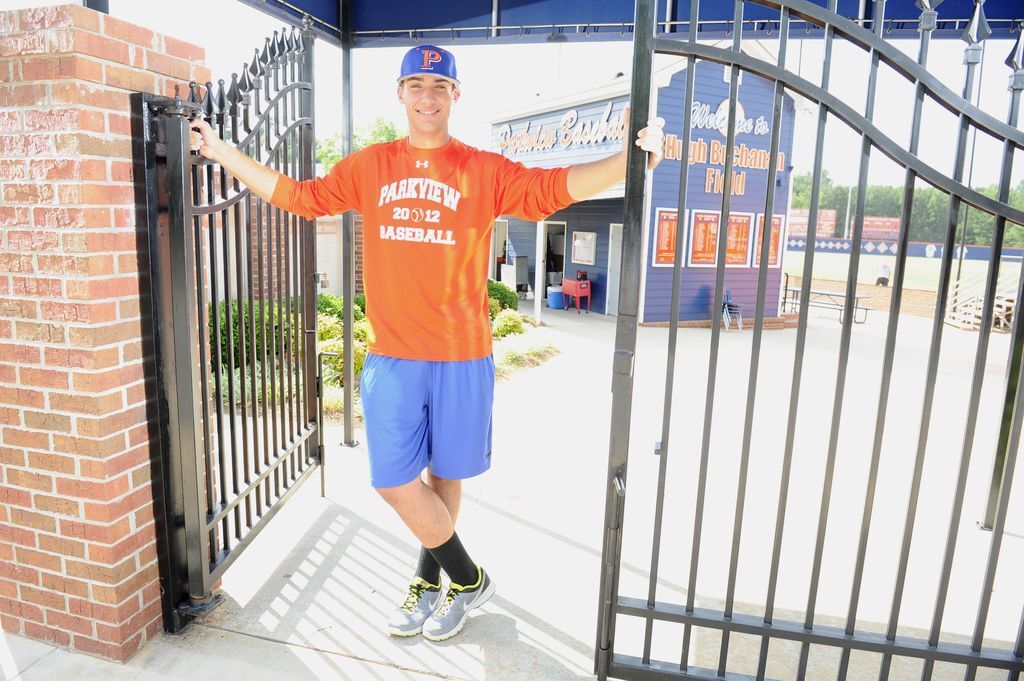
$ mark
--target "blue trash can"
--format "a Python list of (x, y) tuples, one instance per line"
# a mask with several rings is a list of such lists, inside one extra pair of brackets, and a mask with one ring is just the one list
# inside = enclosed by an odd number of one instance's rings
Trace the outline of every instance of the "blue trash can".
[(563, 295), (561, 286), (547, 286), (547, 295), (548, 307), (554, 309), (564, 309)]

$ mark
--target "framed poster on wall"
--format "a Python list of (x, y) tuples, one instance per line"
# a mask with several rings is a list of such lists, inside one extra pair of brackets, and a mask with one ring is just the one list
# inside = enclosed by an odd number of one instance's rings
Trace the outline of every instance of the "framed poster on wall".
[(586, 265), (594, 265), (596, 261), (597, 236), (595, 232), (587, 232), (573, 231), (572, 252), (572, 263)]
[[(769, 248), (768, 267), (775, 268), (781, 266), (781, 256), (780, 246), (782, 242), (785, 223), (785, 216), (781, 214), (774, 214), (773, 216), (769, 241)], [(764, 214), (757, 214), (757, 226), (754, 232), (753, 263), (754, 268), (760, 266), (761, 258), (761, 238), (764, 222)]]
[[(692, 213), (691, 236), (688, 254), (688, 267), (712, 267), (716, 266), (717, 248), (717, 241), (720, 223), (720, 212), (695, 209)], [(737, 212), (730, 214), (727, 226), (726, 267), (748, 267), (750, 258), (751, 230), (754, 214)]]
[[(677, 209), (661, 208), (656, 208), (655, 225), (655, 241), (652, 256), (652, 267), (672, 267), (675, 263), (675, 247), (679, 225)], [(686, 227), (688, 211), (684, 211), (684, 218), (682, 222), (684, 231)], [(685, 248), (685, 232), (683, 238), (683, 248)]]
[(691, 235), (688, 251), (688, 267), (713, 267), (715, 262), (720, 213), (715, 211), (699, 210), (692, 210)]

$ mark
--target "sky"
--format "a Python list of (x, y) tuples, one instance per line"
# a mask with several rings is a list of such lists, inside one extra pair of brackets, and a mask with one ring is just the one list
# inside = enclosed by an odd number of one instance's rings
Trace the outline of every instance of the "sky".
[[(471, 145), (487, 148), (490, 143), (490, 122), (503, 110), (544, 99), (546, 95), (573, 92), (609, 82), (618, 72), (630, 72), (633, 46), (627, 42), (444, 46), (456, 55), (463, 94), (453, 113), (451, 133)], [(281, 22), (235, 0), (175, 0), (175, 12), (167, 12), (162, 0), (109, 0), (111, 15), (203, 46), (215, 77), (229, 78)], [(404, 113), (394, 92), (397, 70), (406, 47), (372, 47), (353, 50), (353, 112), (356, 127), (368, 125), (377, 117), (389, 118), (404, 130)], [(317, 138), (329, 137), (341, 131), (341, 50), (318, 40), (315, 56)], [(913, 89), (908, 82), (883, 68), (878, 87), (875, 116), (879, 128), (905, 146), (910, 134)], [(868, 58), (862, 49), (837, 40), (833, 62), (831, 91), (863, 112), (868, 76)], [(1000, 120), (1005, 120), (1009, 97), (1006, 87), (1011, 70), (1002, 63), (1012, 47), (1011, 40), (988, 40), (983, 72), (979, 74), (981, 107)], [(921, 157), (947, 173), (951, 172), (957, 118), (935, 105), (927, 105), (922, 123)], [(832, 121), (826, 131), (825, 168), (838, 184), (856, 184), (860, 146), (859, 137), (844, 124)], [(954, 92), (961, 93), (964, 72), (961, 40), (933, 40), (928, 69)], [(812, 167), (817, 114), (814, 106), (798, 107), (793, 158), (795, 173), (808, 172)], [(791, 40), (787, 65), (815, 83), (821, 81), (822, 40)], [(975, 187), (996, 183), (1002, 148), (985, 135), (978, 135), (971, 180)], [(902, 184), (904, 173), (894, 163), (874, 152), (868, 178), (871, 184)], [(0, 0), (0, 8), (53, 4), (38, 0)], [(916, 58), (916, 40), (893, 41), (912, 58)], [(1014, 182), (1024, 179), (1024, 159), (1016, 160)], [(774, 40), (761, 43), (774, 55), (776, 51)]]

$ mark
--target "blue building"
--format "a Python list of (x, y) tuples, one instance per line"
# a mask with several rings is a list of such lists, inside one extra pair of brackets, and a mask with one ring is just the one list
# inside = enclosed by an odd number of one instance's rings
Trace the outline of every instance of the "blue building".
[[(640, 323), (655, 324), (669, 320), (676, 229), (684, 229), (680, 320), (708, 320), (711, 314), (725, 162), (729, 83), (729, 69), (706, 61), (697, 64), (690, 145), (684, 152), (681, 134), (686, 73), (683, 61), (655, 71), (653, 107), (666, 122), (666, 157), (652, 175), (645, 228), (645, 263), (641, 299)], [(491, 276), (533, 291), (535, 311), (539, 316), (547, 287), (584, 271), (591, 282), (593, 312), (616, 315), (621, 252), (624, 187), (621, 183), (598, 197), (573, 205), (538, 224), (504, 216), (495, 223)], [(628, 101), (629, 79), (624, 77), (609, 85), (508, 111), (492, 124), (492, 149), (529, 166), (552, 167), (601, 159), (621, 148), (623, 131), (622, 109)], [(753, 311), (760, 254), (758, 238), (766, 197), (774, 86), (768, 81), (745, 73), (740, 81), (730, 217), (726, 222), (727, 256), (726, 285), (734, 301)], [(768, 265), (769, 287), (766, 314), (773, 317), (778, 310), (789, 199), (794, 116), (794, 100), (785, 96)], [(683, 157), (688, 159), (689, 182), (685, 215), (680, 221), (677, 213), (679, 175)]]

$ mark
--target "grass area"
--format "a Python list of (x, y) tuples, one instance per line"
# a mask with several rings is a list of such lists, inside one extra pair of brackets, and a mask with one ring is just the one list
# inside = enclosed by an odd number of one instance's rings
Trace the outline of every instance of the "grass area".
[(496, 361), (496, 380), (506, 380), (518, 371), (539, 366), (560, 353), (558, 348), (549, 344), (529, 348), (523, 351), (509, 350)]
[[(937, 290), (941, 259), (914, 257), (907, 260), (905, 288), (933, 291)], [(813, 278), (817, 280), (846, 281), (848, 277), (850, 255), (843, 253), (815, 252), (813, 267)], [(860, 284), (874, 284), (880, 264), (887, 263), (894, 268), (895, 256), (862, 253), (857, 278)], [(1021, 266), (1020, 261), (1004, 260), (1000, 267), (1000, 289), (1015, 287)], [(988, 269), (988, 261), (964, 260), (961, 275), (963, 279), (984, 280)], [(784, 263), (784, 272), (791, 275), (803, 276), (803, 252), (787, 251)], [(955, 280), (958, 264), (954, 260), (952, 274)]]

